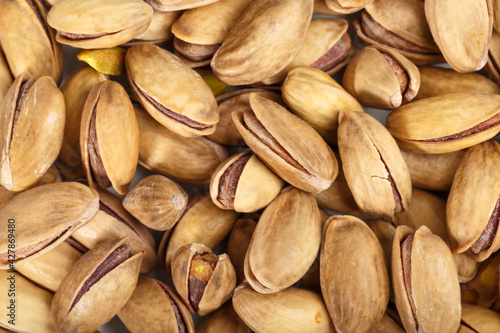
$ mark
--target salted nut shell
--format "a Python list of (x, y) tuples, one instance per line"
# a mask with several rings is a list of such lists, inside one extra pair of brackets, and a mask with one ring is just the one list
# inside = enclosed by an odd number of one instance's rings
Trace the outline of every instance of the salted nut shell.
[(280, 195), (271, 203), (267, 206), (261, 216), (253, 234), (244, 262), (244, 273), (247, 280), (255, 291), (266, 294), (278, 292), (291, 286), (305, 274), (314, 261), (318, 253), (321, 235), (321, 224), (319, 212), (315, 198), (310, 194), (290, 186), (284, 189)]
[[(219, 115), (214, 95), (211, 90), (199, 74), (186, 66), (176, 57), (167, 51), (151, 44), (140, 44), (134, 46), (127, 51), (125, 62), (130, 85), (136, 97), (148, 113), (161, 124), (180, 135), (188, 137), (212, 134), (219, 119)], [(196, 94), (191, 93), (196, 90)]]
[(382, 318), (381, 321), (376, 324), (370, 329), (369, 333), (403, 333), (405, 332), (402, 326), (392, 318), (386, 313)]
[(216, 255), (212, 253), (211, 249), (202, 244), (197, 243), (193, 243), (188, 245), (183, 246), (177, 250), (172, 260), (172, 278), (176, 289), (189, 309), (194, 313), (203, 316), (216, 310), (230, 298), (236, 286), (236, 273), (227, 254)]
[(292, 185), (305, 191), (316, 193), (328, 188), (337, 175), (338, 165), (333, 152), (319, 134), (304, 121), (289, 112), (283, 107), (278, 104), (256, 94), (251, 94), (249, 98), (251, 109), (243, 112), (233, 112), (233, 119), (239, 132), (244, 138), (245, 142), (268, 167), (284, 180)]
[[(388, 273), (389, 277), (391, 273), (392, 245), (396, 230), (395, 226), (391, 223), (381, 220), (367, 220), (365, 221), (368, 226), (373, 232), (377, 238), (383, 250), (385, 257), (385, 261)], [(393, 297), (392, 292), (389, 297)]]
[(277, 176), (263, 164), (257, 156), (251, 152), (247, 151), (235, 155), (229, 158), (220, 165), (213, 173), (210, 185), (210, 194), (214, 203), (219, 207), (223, 209), (233, 209), (238, 212), (245, 213), (254, 212), (267, 206), (280, 192), (284, 184), (283, 180)]
[(171, 180), (161, 175), (153, 175), (144, 178), (129, 191), (123, 201), (123, 207), (143, 224), (152, 229), (161, 231), (171, 229), (181, 217), (187, 207), (188, 201), (188, 197), (184, 190), (177, 184)]
[(0, 156), (1, 160), (0, 173), (0, 184), (10, 191), (21, 191), (27, 189), (39, 180), (55, 161), (62, 145), (65, 116), (64, 98), (52, 78), (46, 76), (38, 79), (33, 78), (29, 73), (24, 73), (17, 77), (7, 92), (0, 107)]
[(371, 107), (386, 109), (393, 109), (411, 101), (416, 95), (420, 86), (420, 74), (418, 69), (413, 63), (400, 53), (389, 47), (375, 45), (363, 48), (352, 60), (348, 65), (343, 77), (343, 85), (348, 92), (362, 104)]
[[(239, 19), (228, 34), (212, 59), (211, 64), (214, 73), (219, 80), (230, 85), (242, 85), (256, 83), (276, 74), (289, 64), (298, 52), (304, 40), (311, 20), (313, 9), (314, 0), (298, 0), (294, 1), (272, 0), (255, 0), (248, 8)], [(273, 22), (270, 30), (269, 22)]]
[(386, 120), (386, 127), (403, 149), (422, 153), (439, 154), (452, 152), (467, 148), (490, 139), (500, 132), (500, 96), (469, 93), (456, 93), (432, 97), (401, 106), (389, 114)]
[(396, 306), (406, 331), (411, 332), (455, 332), (459, 329), (461, 312), (460, 295), (460, 287), (457, 276), (457, 272), (451, 251), (442, 239), (434, 234), (425, 226), (420, 227), (416, 232), (405, 226), (399, 226), (396, 230), (393, 246), (392, 259), (392, 277)]
[(500, 82), (500, 66), (499, 68), (500, 60), (500, 33), (493, 31), (490, 43), (490, 47), (488, 53), (488, 59), (484, 69), (496, 83)]
[(324, 140), (330, 144), (337, 144), (338, 117), (341, 110), (348, 110), (364, 112), (364, 110), (357, 100), (347, 92), (329, 75), (317, 69), (310, 67), (296, 67), (288, 72), (286, 79), (281, 88), (283, 98), (294, 114), (306, 121), (314, 129), (322, 136)]
[(79, 48), (90, 49), (110, 48), (127, 42), (146, 31), (152, 19), (153, 13), (153, 9), (143, 1), (137, 0), (108, 0), (104, 2), (97, 0), (80, 1), (78, 0), (61, 1), (54, 5), (49, 12), (47, 18), (48, 24), (57, 31), (56, 40), (60, 43)]
[[(381, 320), (385, 312), (389, 299), (389, 281), (383, 249), (374, 233), (363, 221), (351, 216), (333, 216), (328, 219), (323, 228), (320, 266), (321, 290), (330, 315), (337, 331), (344, 332), (368, 332), (371, 326)], [(346, 266), (350, 267), (348, 271), (344, 270)]]
[(136, 36), (131, 40), (123, 45), (127, 46), (131, 46), (140, 43), (146, 42), (156, 44), (162, 44), (172, 39), (173, 35), (171, 31), (171, 27), (181, 14), (182, 13), (178, 11), (168, 12), (164, 12), (154, 11), (151, 22), (148, 27), (146, 31)]
[(125, 194), (134, 176), (137, 164), (139, 152), (139, 129), (132, 104), (125, 90), (119, 83), (112, 81), (104, 81), (94, 86), (88, 96), (83, 110), (80, 131), (80, 146), (85, 174), (90, 186), (95, 188), (99, 186), (104, 189), (112, 187), (120, 194)]
[(257, 224), (253, 219), (249, 218), (244, 218), (237, 220), (233, 227), (228, 241), (227, 248), (227, 253), (231, 259), (234, 268), (237, 275), (237, 280), (239, 284), (245, 279), (244, 272), (244, 262), (245, 258), (252, 236)]
[[(492, 0), (473, 1), (474, 6), (471, 6), (472, 2), (468, 0), (431, 0), (425, 2), (425, 13), (430, 30), (435, 41), (448, 64), (456, 71), (462, 73), (477, 71), (484, 67), (487, 61), (489, 45), (493, 27), (493, 15)], [(467, 15), (462, 15), (463, 10), (467, 10)]]
[(150, 4), (155, 10), (160, 11), (168, 12), (169, 11), (178, 11), (186, 9), (194, 8), (208, 5), (219, 0), (146, 0), (146, 2)]
[(235, 289), (232, 301), (234, 309), (238, 315), (252, 331), (265, 333), (284, 332), (296, 332), (327, 333), (334, 332), (334, 328), (330, 319), (326, 308), (321, 296), (311, 291), (291, 287), (280, 292), (272, 294), (262, 294), (253, 290), (248, 283), (244, 283)]
[(458, 333), (487, 332), (495, 332), (500, 330), (500, 315), (499, 313), (487, 308), (475, 305), (464, 303), (462, 303), (462, 316), (461, 325)]
[(204, 321), (202, 323), (198, 328), (197, 333), (212, 333), (227, 332), (248, 333), (252, 333), (251, 329), (247, 326), (243, 322), (238, 316), (234, 310), (231, 301), (227, 302)]
[(176, 294), (166, 285), (162, 282), (158, 280), (144, 276), (140, 276), (135, 291), (127, 303), (117, 315), (131, 333), (137, 333), (145, 332), (156, 333), (170, 332), (174, 333), (195, 333), (193, 320), (188, 310)]
[(2, 51), (0, 47), (0, 103), (2, 103), (2, 101), (8, 89), (9, 89), (13, 82), (12, 74), (11, 73), (8, 65), (5, 59)]
[(326, 4), (331, 11), (338, 15), (346, 14), (350, 14), (362, 10), (366, 6), (374, 0), (326, 0)]
[(394, 213), (407, 210), (409, 206), (411, 197), (411, 184), (410, 175), (399, 148), (393, 138), (383, 125), (374, 118), (366, 113), (347, 111), (342, 111), (339, 118), (338, 142), (342, 165), (346, 180), (354, 198), (359, 208), (367, 217), (378, 218), (391, 222), (394, 217)]
[[(70, 182), (43, 185), (26, 191), (16, 196), (6, 203), (0, 206), (1, 225), (7, 233), (8, 224), (15, 223), (15, 231), (16, 239), (14, 264), (18, 264), (37, 257), (49, 251), (69, 237), (73, 232), (87, 223), (96, 215), (98, 208), (98, 196), (97, 192), (82, 184)], [(12, 259), (12, 255), (8, 256), (8, 237), (4, 237), (0, 242), (0, 269), (9, 269), (9, 259)]]

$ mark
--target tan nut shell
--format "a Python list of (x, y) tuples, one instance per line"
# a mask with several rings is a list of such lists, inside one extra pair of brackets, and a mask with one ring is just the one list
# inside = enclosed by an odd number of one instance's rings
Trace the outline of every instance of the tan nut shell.
[(0, 184), (10, 191), (20, 191), (28, 188), (38, 181), (51, 166), (56, 159), (62, 144), (65, 118), (65, 109), (63, 96), (52, 78), (45, 76), (36, 80), (29, 90), (22, 104), (16, 124), (14, 124), (16, 104), (20, 90), (22, 84), (33, 78), (29, 73), (23, 73), (17, 78), (9, 89), (0, 107), (0, 152), (1, 158), (0, 175)]
[(496, 82), (500, 82), (500, 68), (497, 66), (500, 62), (500, 34), (494, 30), (490, 42), (490, 46), (488, 54), (488, 59), (484, 69), (490, 76), (492, 80)]
[(220, 308), (216, 311), (204, 321), (202, 323), (198, 328), (197, 333), (218, 333), (223, 332), (246, 333), (251, 333), (250, 329), (238, 316), (234, 310), (231, 301), (228, 301)]
[(350, 14), (359, 11), (372, 2), (374, 0), (326, 0), (326, 4), (330, 10), (334, 11), (337, 14)]
[(8, 65), (5, 59), (2, 51), (0, 47), (0, 104), (1, 104), (6, 93), (8, 89), (9, 89), (13, 82), (12, 74), (11, 73)]
[[(365, 220), (366, 223), (370, 228), (373, 232), (377, 238), (383, 250), (385, 257), (385, 261), (389, 277), (391, 273), (391, 270), (392, 246), (396, 228), (393, 224), (382, 220)], [(393, 299), (393, 295), (391, 290), (390, 298)]]
[(127, 46), (131, 46), (140, 43), (145, 42), (149, 42), (155, 44), (160, 44), (165, 42), (173, 38), (173, 35), (171, 31), (171, 28), (175, 21), (181, 15), (181, 11), (164, 12), (154, 11), (151, 22), (146, 31), (141, 34), (136, 36), (130, 41), (124, 44)]
[(155, 10), (162, 11), (176, 11), (193, 8), (204, 6), (208, 5), (219, 0), (146, 0), (146, 2), (150, 4)]
[[(43, 185), (26, 191), (16, 196), (6, 203), (0, 206), (0, 225), (7, 233), (9, 220), (15, 220), (16, 258), (15, 265), (37, 257), (51, 250), (68, 238), (77, 229), (89, 222), (97, 213), (99, 204), (97, 192), (82, 184), (70, 182)], [(7, 255), (9, 242), (7, 237), (3, 237), (0, 242), (0, 253), (6, 258), (0, 261), (0, 269), (8, 269)]]
[(233, 27), (212, 59), (211, 66), (216, 77), (223, 82), (232, 85), (241, 85), (255, 83), (278, 73), (292, 60), (299, 50), (305, 38), (307, 30), (311, 20), (313, 9), (313, 0), (297, 0), (293, 1), (279, 0), (255, 0), (243, 14)]
[(382, 318), (381, 321), (376, 324), (370, 329), (369, 333), (403, 333), (405, 332), (403, 328), (393, 319), (386, 313)]
[(315, 198), (311, 194), (292, 187), (287, 187), (282, 192), (264, 211), (261, 216), (252, 237), (244, 262), (244, 273), (247, 280), (256, 291), (266, 294), (278, 292), (291, 286), (296, 282), (306, 273), (318, 254), (321, 236), (321, 224), (319, 212)]
[[(500, 315), (499, 313), (484, 307), (479, 306), (470, 304), (462, 303), (462, 324), (458, 332), (459, 333), (465, 333), (470, 332), (469, 327), (477, 332), (496, 332), (500, 330)], [(464, 327), (464, 324), (468, 326), (468, 327)]]
[(227, 248), (227, 253), (231, 259), (233, 265), (238, 278), (237, 280), (239, 284), (245, 279), (244, 272), (244, 262), (247, 251), (251, 241), (252, 236), (257, 224), (253, 219), (247, 218), (243, 218), (236, 221), (229, 237)]
[(351, 216), (333, 216), (328, 219), (323, 228), (320, 267), (321, 289), (328, 310), (337, 331), (344, 332), (368, 332), (371, 326), (381, 320), (385, 312), (389, 299), (389, 279), (383, 250), (376, 236), (363, 221)]

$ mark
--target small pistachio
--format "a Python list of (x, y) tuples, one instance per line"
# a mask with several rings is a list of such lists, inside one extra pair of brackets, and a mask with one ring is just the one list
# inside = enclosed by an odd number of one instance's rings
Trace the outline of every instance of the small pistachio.
[(181, 14), (182, 12), (178, 11), (166, 12), (154, 11), (153, 16), (151, 22), (146, 31), (136, 36), (130, 41), (124, 44), (124, 46), (131, 46), (136, 44), (141, 43), (147, 42), (159, 45), (164, 43), (172, 39), (173, 35), (171, 31), (171, 28), (175, 21)]
[(85, 50), (81, 52), (77, 55), (77, 59), (85, 62), (93, 68), (99, 72), (104, 74), (111, 75), (120, 75), (125, 73), (124, 59), (126, 51), (124, 48), (118, 47), (112, 47), (114, 48), (91, 50)]

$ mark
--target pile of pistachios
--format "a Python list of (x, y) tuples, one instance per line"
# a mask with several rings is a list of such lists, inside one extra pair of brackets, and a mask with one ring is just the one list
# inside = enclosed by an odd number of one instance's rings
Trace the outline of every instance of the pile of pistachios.
[(500, 144), (493, 139), (500, 131), (500, 0), (45, 0), (0, 0), (0, 309), (0, 332), (51, 333), (119, 332), (105, 325), (116, 316), (131, 333), (218, 333), (296, 333), (500, 332)]

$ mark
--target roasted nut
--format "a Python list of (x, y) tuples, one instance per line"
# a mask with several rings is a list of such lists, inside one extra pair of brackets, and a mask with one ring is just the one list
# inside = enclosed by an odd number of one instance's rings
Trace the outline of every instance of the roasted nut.
[(11, 72), (5, 59), (2, 51), (0, 47), (0, 104), (1, 104), (6, 93), (12, 84), (13, 80)]
[(232, 229), (228, 242), (227, 248), (227, 252), (229, 256), (234, 267), (235, 271), (237, 275), (237, 279), (238, 283), (242, 283), (245, 278), (244, 273), (244, 262), (247, 250), (250, 244), (253, 233), (256, 227), (256, 222), (252, 219), (247, 218), (237, 220)]
[(459, 328), (458, 333), (479, 332), (494, 332), (500, 330), (500, 314), (496, 312), (486, 308), (469, 304), (462, 303), (462, 317), (460, 329)]
[(240, 319), (234, 310), (231, 301), (229, 301), (205, 320), (198, 328), (197, 333), (215, 333), (224, 332), (247, 333), (251, 333), (250, 328), (246, 326), (244, 322)]
[(146, 2), (150, 4), (155, 10), (168, 12), (171, 11), (176, 11), (193, 8), (204, 6), (220, 0), (146, 0)]
[(162, 44), (172, 39), (173, 35), (171, 31), (171, 28), (175, 21), (182, 13), (179, 11), (166, 12), (154, 11), (151, 22), (148, 27), (146, 31), (141, 34), (136, 36), (131, 40), (123, 45), (127, 46), (131, 46), (140, 43), (146, 42), (156, 44)]
[(374, 0), (326, 0), (326, 4), (330, 10), (331, 10), (336, 14), (350, 14), (358, 11), (362, 9)]
[(496, 292), (499, 290), (500, 272), (500, 253), (496, 253), (484, 262), (479, 263), (477, 273), (473, 279), (461, 285), (461, 297), (462, 303), (474, 304), (488, 308), (497, 309), (498, 300), (500, 295)]
[(500, 33), (493, 31), (490, 43), (487, 62), (484, 68), (487, 73), (489, 74), (491, 79), (498, 83), (500, 82), (500, 69), (499, 65), (500, 61)]

